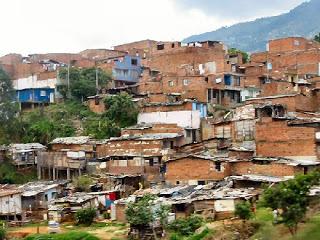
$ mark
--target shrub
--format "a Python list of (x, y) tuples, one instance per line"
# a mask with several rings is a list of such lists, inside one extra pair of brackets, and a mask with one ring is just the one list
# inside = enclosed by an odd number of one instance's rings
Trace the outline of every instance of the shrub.
[(193, 234), (199, 227), (201, 227), (203, 220), (200, 216), (194, 215), (184, 219), (178, 219), (173, 222), (168, 226), (170, 230), (171, 230), (175, 232), (180, 235), (185, 236), (189, 236)]
[(67, 240), (98, 240), (100, 239), (86, 232), (72, 231), (70, 231), (70, 232), (58, 234), (53, 234), (55, 235), (49, 234), (37, 234), (31, 235), (25, 238), (25, 240)]
[(5, 228), (1, 227), (0, 228), (0, 240), (4, 240), (6, 236), (6, 232)]
[(86, 176), (80, 176), (77, 178), (73, 179), (73, 183), (77, 191), (82, 192), (88, 192), (90, 191), (90, 187), (93, 183), (93, 181), (90, 177)]
[(85, 208), (87, 209), (82, 209), (77, 211), (76, 213), (76, 217), (77, 223), (78, 224), (89, 226), (91, 225), (93, 221), (96, 216), (96, 210), (93, 208)]
[(249, 220), (252, 215), (251, 206), (249, 202), (245, 201), (246, 202), (237, 203), (235, 207), (235, 215), (237, 216), (244, 221)]

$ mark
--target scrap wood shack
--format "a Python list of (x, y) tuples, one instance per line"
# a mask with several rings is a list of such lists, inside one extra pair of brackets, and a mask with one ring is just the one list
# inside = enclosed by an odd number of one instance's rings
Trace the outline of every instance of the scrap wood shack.
[(171, 206), (171, 211), (176, 219), (188, 217), (193, 214), (201, 214), (204, 218), (218, 220), (230, 218), (234, 216), (235, 206), (239, 201), (248, 200), (254, 203), (261, 191), (251, 188), (245, 188), (235, 189), (230, 187), (231, 181), (226, 185), (221, 187), (210, 184), (206, 185), (190, 186), (177, 186), (172, 188), (156, 189), (146, 189), (137, 191), (136, 193), (128, 198), (117, 200), (111, 208), (112, 215), (112, 219), (123, 222), (126, 222), (125, 212), (127, 204), (130, 202), (134, 202), (145, 194), (151, 194), (157, 196), (154, 205), (166, 205)]
[(99, 205), (98, 198), (97, 196), (91, 195), (87, 193), (78, 192), (71, 195), (61, 198), (53, 200), (49, 205), (48, 214), (48, 218), (49, 220), (53, 220), (59, 222), (70, 221), (74, 221), (75, 217), (75, 214), (78, 210), (88, 208), (93, 208), (97, 209)]
[(19, 167), (20, 166), (36, 165), (37, 163), (38, 157), (40, 153), (46, 150), (45, 146), (39, 143), (29, 143), (25, 144), (11, 144), (7, 149), (7, 154), (14, 164)]

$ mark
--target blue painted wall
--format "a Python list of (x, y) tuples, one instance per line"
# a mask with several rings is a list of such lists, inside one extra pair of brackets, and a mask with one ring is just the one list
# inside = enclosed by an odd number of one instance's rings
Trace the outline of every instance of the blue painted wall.
[(122, 61), (118, 61), (115, 63), (115, 67), (113, 69), (113, 75), (114, 79), (129, 82), (134, 82), (132, 83), (138, 82), (140, 76), (142, 72), (141, 59), (140, 57), (128, 55), (124, 57)]
[(41, 88), (37, 89), (29, 89), (17, 90), (16, 93), (16, 97), (18, 101), (18, 102), (25, 103), (29, 102), (30, 103), (50, 103), (50, 94), (53, 93), (54, 95), (54, 89), (46, 88)]
[(192, 105), (192, 110), (199, 110), (200, 112), (200, 117), (203, 118), (207, 117), (207, 105), (203, 103), (201, 103), (193, 102)]

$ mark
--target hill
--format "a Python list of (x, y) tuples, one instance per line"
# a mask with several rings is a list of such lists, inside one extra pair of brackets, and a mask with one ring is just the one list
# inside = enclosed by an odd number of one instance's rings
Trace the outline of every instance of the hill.
[(229, 27), (223, 27), (215, 31), (205, 33), (191, 36), (182, 41), (186, 42), (208, 40), (217, 40), (222, 41), (230, 47), (234, 47), (246, 51), (251, 52), (265, 50), (266, 42), (271, 39), (293, 36), (302, 36), (311, 38), (319, 32), (320, 32), (320, 16), (319, 12), (320, 6), (320, 0), (311, 0), (311, 1), (303, 3), (287, 13), (277, 16), (257, 19), (253, 21), (236, 24)]

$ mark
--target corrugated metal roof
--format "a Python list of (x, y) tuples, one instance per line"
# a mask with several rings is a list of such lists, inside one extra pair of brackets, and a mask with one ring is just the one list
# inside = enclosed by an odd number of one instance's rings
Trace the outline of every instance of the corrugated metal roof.
[(90, 141), (90, 137), (88, 136), (80, 136), (78, 137), (72, 137), (58, 138), (54, 139), (50, 144), (68, 144), (66, 145), (73, 144), (85, 144), (89, 142)]
[(39, 143), (27, 143), (25, 144), (13, 144), (9, 145), (9, 149), (11, 149), (18, 152), (20, 151), (24, 151), (39, 150), (43, 150), (47, 148), (43, 145)]

